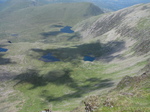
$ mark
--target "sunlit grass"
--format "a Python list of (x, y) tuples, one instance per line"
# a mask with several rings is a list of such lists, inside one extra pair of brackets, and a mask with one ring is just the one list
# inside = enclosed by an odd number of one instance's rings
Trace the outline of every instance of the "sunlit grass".
[[(103, 93), (103, 88), (108, 90), (116, 85), (118, 82), (124, 75), (122, 75), (125, 71), (132, 70), (138, 66), (142, 66), (147, 62), (141, 62), (129, 67), (122, 69), (117, 70), (114, 72), (113, 68), (119, 67), (119, 64), (109, 64), (101, 62), (96, 60), (92, 62), (87, 62), (83, 61), (83, 56), (92, 53), (97, 56), (101, 56), (102, 51), (100, 50), (101, 47), (99, 43), (91, 43), (93, 44), (88, 43), (84, 45), (81, 43), (72, 42), (68, 43), (51, 44), (35, 43), (21, 42), (23, 43), (15, 43), (7, 47), (10, 51), (5, 55), (5, 59), (9, 57), (16, 63), (8, 66), (10, 71), (16, 70), (19, 76), (15, 78), (15, 82), (19, 82), (14, 88), (20, 91), (23, 95), (24, 102), (19, 106), (20, 112), (25, 112), (30, 111), (35, 112), (43, 110), (45, 108), (49, 108), (55, 111), (59, 110), (64, 111), (69, 111), (78, 106), (83, 99), (87, 96), (91, 95), (95, 92), (99, 93)], [(42, 56), (51, 52), (62, 61), (54, 62), (44, 62), (38, 59)], [(106, 71), (112, 68), (112, 72), (107, 73)], [(125, 103), (120, 102), (121, 105)], [(99, 49), (94, 49), (98, 47)], [(93, 45), (93, 47), (90, 46)]]

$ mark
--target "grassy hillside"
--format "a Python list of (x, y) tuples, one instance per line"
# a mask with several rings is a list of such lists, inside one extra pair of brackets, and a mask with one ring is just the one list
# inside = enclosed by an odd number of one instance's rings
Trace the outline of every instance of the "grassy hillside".
[(23, 9), (29, 7), (40, 5), (43, 5), (41, 4), (43, 3), (39, 2), (35, 4), (34, 3), (32, 0), (9, 0), (7, 1), (2, 4), (0, 4), (1, 7), (0, 8), (1, 12), (2, 10), (4, 15), (5, 12), (6, 15), (10, 14), (10, 13), (20, 9)]
[[(67, 3), (65, 4), (52, 4), (34, 7), (32, 7), (22, 8), (22, 9), (11, 12), (8, 14), (7, 10), (3, 10), (0, 12), (2, 16), (0, 18), (0, 22), (1, 26), (0, 31), (1, 39), (5, 38), (15, 42), (20, 41), (33, 41), (42, 40), (44, 37), (40, 34), (44, 33), (49, 32), (54, 32), (54, 35), (51, 35), (55, 37), (55, 32), (57, 32), (61, 29), (59, 27), (51, 28), (52, 25), (60, 26), (64, 27), (63, 26), (69, 25), (72, 26), (78, 22), (87, 18), (103, 13), (101, 9), (90, 3)], [(22, 7), (19, 5), (15, 6), (11, 6), (14, 8), (17, 8), (17, 6)], [(19, 36), (10, 36), (13, 34), (17, 34)]]
[[(0, 111), (7, 112), (9, 111), (14, 112), (29, 112), (27, 111), (36, 112), (48, 108), (56, 112), (67, 112), (71, 111), (76, 112), (85, 112), (84, 100), (86, 102), (93, 101), (96, 105), (98, 112), (105, 111), (110, 111), (114, 112), (119, 111), (134, 111), (149, 110), (149, 61), (146, 61), (150, 58), (149, 51), (149, 43), (145, 40), (149, 40), (148, 33), (149, 35), (149, 4), (145, 5), (141, 5), (132, 7), (115, 12), (93, 17), (81, 22), (73, 28), (77, 32), (70, 34), (66, 34), (58, 32), (63, 26), (68, 25), (68, 23), (57, 22), (55, 23), (46, 24), (46, 21), (36, 21), (40, 18), (45, 18), (40, 16), (36, 17), (36, 13), (46, 15), (44, 12), (37, 12), (46, 8), (48, 10), (51, 5), (41, 6), (35, 9), (33, 7), (16, 11), (12, 14), (20, 14), (27, 11), (33, 14), (33, 16), (26, 16), (25, 20), (30, 19), (33, 24), (26, 24), (29, 26), (23, 26), (24, 24), (14, 27), (14, 29), (5, 29), (3, 36), (6, 35), (8, 38), (18, 42), (9, 43), (4, 37), (0, 42), (0, 47), (9, 49), (7, 52), (0, 52), (0, 90), (3, 90), (0, 93)], [(41, 60), (42, 56), (50, 53), (61, 61), (51, 62), (45, 62)], [(96, 57), (93, 62), (88, 61), (84, 61), (84, 56)], [(18, 17), (11, 15), (13, 22)], [(41, 35), (41, 37), (35, 37), (35, 33)], [(14, 32), (16, 29), (22, 34)], [(18, 38), (25, 39), (19, 42)], [(70, 41), (67, 40), (73, 38), (76, 40)], [(42, 41), (34, 41), (38, 38)], [(25, 42), (28, 38), (31, 42)], [(68, 18), (68, 22), (73, 21)], [(65, 10), (69, 12), (70, 8)], [(13, 33), (15, 35), (8, 37)], [(54, 4), (56, 5), (60, 6), (60, 4)], [(56, 10), (48, 11), (52, 12)], [(35, 16), (33, 12), (36, 12)], [(50, 21), (47, 18), (45, 20)], [(139, 31), (136, 33), (133, 31)], [(31, 34), (32, 38), (29, 38)], [(76, 39), (73, 37), (79, 37)], [(27, 27), (27, 29), (23, 28)]]
[[(109, 93), (102, 94), (98, 96), (94, 96), (94, 95), (89, 97), (84, 100), (83, 101), (90, 104), (92, 109), (96, 111), (93, 112), (131, 112), (137, 112), (135, 111), (142, 112), (149, 112), (150, 110), (150, 101), (149, 103), (150, 97), (150, 92), (149, 94), (150, 88), (149, 82), (150, 80), (150, 67), (149, 62), (142, 70), (140, 75), (132, 77), (128, 76), (126, 76), (117, 84), (116, 88), (113, 89), (108, 92)], [(83, 103), (77, 108), (72, 111), (73, 112), (84, 112), (85, 105)], [(146, 73), (145, 71), (146, 69)]]
[[(105, 45), (97, 42), (84, 44), (79, 42), (75, 43), (53, 43), (49, 44), (37, 43), (39, 42), (33, 43), (22, 42), (18, 43), (8, 44), (4, 47), (9, 49), (9, 52), (3, 54), (2, 60), (5, 59), (9, 59), (8, 63), (1, 64), (0, 69), (4, 71), (8, 70), (8, 79), (6, 78), (2, 84), (4, 85), (9, 81), (13, 79), (13, 83), (12, 86), (15, 91), (11, 91), (15, 94), (13, 96), (8, 97), (8, 100), (4, 105), (2, 101), (1, 103), (5, 109), (5, 110), (1, 107), (0, 109), (5, 111), (12, 110), (12, 107), (15, 108), (21, 112), (32, 111), (34, 112), (43, 110), (45, 108), (49, 108), (54, 111), (67, 112), (71, 111), (73, 108), (77, 107), (80, 102), (85, 100), (87, 96), (99, 95), (108, 91), (116, 86), (119, 81), (126, 75), (133, 76), (142, 68), (147, 64), (146, 59), (150, 56), (131, 57), (127, 59), (122, 59), (118, 62), (115, 61), (117, 57), (112, 57), (111, 59), (100, 61), (96, 60), (93, 62), (83, 62), (83, 55), (94, 54), (98, 59), (103, 56), (108, 56), (112, 54), (110, 51), (114, 51), (113, 54), (121, 50), (122, 42), (118, 42), (108, 43)], [(60, 62), (42, 62), (39, 58), (44, 55), (51, 52), (55, 56), (61, 60)], [(10, 104), (7, 108), (5, 104)], [(18, 94), (19, 94), (19, 99), (16, 98)], [(16, 107), (10, 105), (12, 104), (16, 105)], [(10, 97), (12, 97), (13, 100), (10, 100)], [(3, 93), (7, 92), (9, 91), (3, 91)], [(120, 49), (116, 50), (119, 47), (121, 47)], [(15, 93), (17, 91), (20, 93)]]
[[(132, 67), (126, 68), (122, 70), (129, 70), (129, 73), (126, 72), (124, 75), (125, 77), (117, 84), (116, 88), (111, 90), (106, 93), (102, 93), (98, 95), (93, 95), (83, 100), (79, 107), (75, 108), (72, 112), (79, 112), (77, 111), (85, 112), (85, 106), (83, 102), (89, 103), (93, 109), (97, 112), (137, 112), (135, 111), (144, 112), (150, 112), (149, 99), (149, 74), (149, 52), (150, 46), (149, 42), (150, 40), (149, 35), (150, 29), (149, 19), (150, 4), (145, 5), (139, 5), (125, 9), (115, 12), (108, 14), (101, 15), (98, 19), (95, 17), (77, 24), (74, 28), (82, 34), (83, 41), (89, 41), (93, 40), (102, 42), (107, 43), (111, 42), (115, 40), (119, 40), (124, 42), (124, 48), (114, 53), (111, 49), (112, 53), (110, 56), (103, 56), (99, 58), (99, 62), (100, 61), (106, 62), (104, 61), (110, 62), (113, 64), (118, 64), (122, 63), (128, 66), (136, 62), (137, 56), (141, 57), (141, 62), (134, 65), (142, 65), (140, 64), (147, 65), (142, 70), (136, 66), (135, 68), (137, 72), (136, 76), (130, 77), (134, 70), (133, 71)], [(147, 61), (143, 62), (142, 61), (144, 59), (143, 56), (147, 57)], [(123, 76), (123, 73), (120, 73), (116, 76), (119, 77)], [(119, 68), (113, 67), (115, 70)]]

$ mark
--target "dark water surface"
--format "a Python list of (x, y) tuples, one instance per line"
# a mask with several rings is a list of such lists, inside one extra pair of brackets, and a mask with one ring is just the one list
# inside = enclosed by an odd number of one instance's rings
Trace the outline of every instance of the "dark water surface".
[[(45, 55), (40, 58), (41, 61), (48, 62), (54, 62), (59, 61), (61, 60), (52, 55), (52, 53), (49, 53)], [(88, 61), (93, 62), (96, 58), (97, 57), (91, 56), (84, 56), (83, 60), (86, 61)]]
[(40, 58), (40, 60), (44, 61), (45, 62), (52, 62), (61, 61), (59, 59), (54, 56), (50, 53), (49, 53), (45, 55)]
[(91, 61), (91, 62), (95, 60), (97, 58), (89, 56), (84, 56), (83, 60), (86, 61)]
[(67, 26), (63, 27), (65, 28), (60, 29), (61, 32), (66, 33), (74, 33), (74, 31), (70, 29), (73, 27)]
[(2, 48), (0, 48), (0, 52), (7, 52), (8, 49)]

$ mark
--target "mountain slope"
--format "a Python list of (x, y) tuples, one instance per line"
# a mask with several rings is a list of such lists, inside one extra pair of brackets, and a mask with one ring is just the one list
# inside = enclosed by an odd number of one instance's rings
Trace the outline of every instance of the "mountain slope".
[(130, 6), (142, 3), (149, 3), (150, 1), (148, 0), (44, 0), (48, 2), (46, 3), (60, 3), (75, 2), (91, 2), (102, 8), (104, 8), (116, 11), (117, 10), (119, 10)]
[[(150, 70), (150, 21), (150, 4), (143, 4), (134, 6), (114, 12), (96, 17), (94, 17), (80, 23), (74, 27), (83, 37), (82, 41), (88, 42), (96, 41), (102, 43), (108, 43), (108, 46), (116, 47), (116, 50), (107, 49), (107, 54), (96, 59), (107, 64), (114, 64), (114, 66), (107, 69), (106, 73), (112, 73), (116, 74), (115, 77), (119, 79), (119, 78), (124, 77), (118, 83), (115, 88), (105, 93), (101, 93), (96, 96), (95, 94), (90, 96), (82, 101), (90, 104), (92, 109), (96, 110), (96, 112), (114, 112), (118, 111), (125, 112), (133, 111), (148, 112), (150, 111), (149, 104), (149, 100), (150, 96), (149, 92)], [(85, 106), (82, 102), (79, 107), (75, 108), (72, 112), (79, 112), (77, 111), (84, 112), (85, 110)], [(112, 43), (115, 41), (122, 41), (124, 44), (119, 45)], [(118, 70), (125, 71), (118, 74)], [(142, 64), (142, 62), (144, 66), (138, 66)], [(134, 75), (134, 77), (130, 77)]]
[[(94, 39), (98, 39), (102, 42), (108, 42), (114, 40), (122, 40), (126, 42), (126, 46), (129, 46), (127, 47), (134, 45), (135, 42), (140, 43), (144, 42), (145, 40), (148, 41), (149, 41), (150, 29), (149, 24), (150, 26), (150, 20), (149, 22), (150, 14), (150, 4), (147, 4), (143, 5), (139, 5), (135, 6), (115, 12), (108, 14), (103, 15), (97, 19), (95, 20), (93, 17), (93, 23), (87, 26), (90, 26), (86, 28), (88, 21), (84, 22), (84, 21), (76, 26), (75, 29), (80, 32), (82, 36), (85, 41), (87, 40)], [(89, 23), (91, 23), (90, 21)]]
[(43, 5), (44, 3), (40, 1), (32, 0), (9, 0), (7, 1), (2, 4), (0, 4), (1, 8), (0, 6), (0, 10), (4, 11), (4, 13), (8, 13), (8, 14), (17, 10), (29, 7)]
[[(114, 112), (118, 111), (125, 112), (137, 112), (135, 111), (144, 112), (149, 112), (150, 110), (149, 106), (150, 104), (149, 99), (150, 101), (150, 87), (149, 83), (150, 79), (150, 63), (148, 63), (141, 71), (141, 73), (138, 73), (138, 76), (130, 77), (132, 76), (126, 76), (119, 82), (115, 88), (104, 94), (102, 94), (98, 96), (94, 95), (87, 98), (83, 101), (90, 105), (90, 107), (94, 110), (96, 110), (93, 112)], [(70, 112), (84, 112), (85, 110), (85, 105), (80, 105), (80, 106), (72, 111)]]
[[(17, 38), (20, 40), (18, 41), (24, 40), (28, 41), (32, 40), (32, 42), (35, 38), (35, 36), (37, 41), (39, 39), (43, 37), (40, 34), (41, 32), (42, 34), (45, 27), (49, 27), (52, 24), (71, 25), (71, 26), (84, 19), (89, 18), (89, 17), (98, 15), (103, 13), (103, 11), (101, 9), (94, 5), (90, 3), (68, 3), (64, 4), (52, 4), (34, 7), (30, 7), (19, 9), (15, 10), (17, 11), (10, 12), (8, 15), (7, 10), (2, 10), (0, 13), (2, 15), (0, 18), (1, 27), (0, 32), (2, 36), (3, 34), (3, 38), (7, 38), (6, 35), (10, 37), (8, 38), (14, 38), (9, 36), (14, 33), (20, 35), (21, 37)], [(14, 8), (18, 7), (16, 6), (22, 7), (19, 5), (15, 4)]]
[[(118, 10), (134, 5), (142, 3), (149, 3), (150, 1), (148, 0), (106, 0), (108, 1), (104, 0), (32, 0), (30, 1), (35, 1), (43, 3), (65, 3), (80, 2), (89, 2), (93, 3), (98, 6), (100, 7), (109, 10), (107, 9), (115, 11)], [(0, 0), (0, 4), (2, 1), (2, 3), (8, 0)]]
[[(72, 34), (59, 34), (59, 29), (66, 25), (69, 20), (65, 23), (52, 23), (55, 21), (49, 21), (49, 18), (43, 19), (48, 21), (36, 21), (41, 17), (37, 18), (33, 12), (37, 12), (46, 16), (45, 11), (41, 12), (37, 9), (32, 8), (22, 9), (13, 13), (19, 14), (25, 11), (30, 12), (31, 10), (33, 15), (27, 16), (25, 20), (32, 20), (32, 24), (28, 24), (27, 28), (21, 26), (26, 23), (16, 26), (14, 24), (14, 29), (7, 29), (8, 27), (0, 27), (5, 29), (4, 36), (7, 36), (2, 40), (0, 40), (0, 47), (9, 50), (6, 52), (0, 52), (0, 76), (2, 80), (0, 82), (0, 96), (0, 111), (7, 112), (9, 111), (14, 112), (41, 111), (48, 108), (55, 112), (68, 112), (79, 105), (79, 108), (74, 109), (75, 112), (85, 112), (85, 106), (83, 102), (94, 101), (94, 104), (100, 102), (100, 107), (96, 104), (98, 111), (101, 112), (101, 108), (103, 112), (129, 111), (131, 110), (136, 111), (142, 110), (146, 107), (146, 112), (149, 108), (149, 76), (144, 74), (149, 74), (149, 62), (150, 56), (149, 45), (149, 19), (150, 13), (149, 15), (150, 4), (144, 4), (128, 8), (115, 12), (99, 15), (85, 20), (81, 22), (73, 28), (76, 32)], [(9, 43), (5, 38), (13, 33), (14, 34), (8, 38), (13, 40), (18, 38), (31, 40), (28, 42), (20, 41)], [(51, 60), (47, 62), (47, 58), (49, 56), (61, 60), (54, 62)], [(68, 41), (68, 38), (75, 38), (79, 36), (81, 37), (76, 41)], [(48, 38), (58, 39), (57, 42), (52, 41), (44, 42), (48, 40)], [(45, 6), (40, 6), (39, 9), (44, 9), (52, 5), (47, 5)], [(85, 59), (86, 57), (94, 59), (92, 62)], [(11, 15), (13, 22), (18, 18)], [(31, 25), (36, 25), (33, 27), (28, 27)], [(35, 40), (32, 42), (30, 37)], [(36, 40), (38, 38), (44, 41)], [(129, 107), (130, 104), (135, 107)], [(22, 22), (18, 21), (18, 25)], [(7, 24), (2, 22), (4, 26)], [(39, 34), (42, 37), (38, 37)], [(42, 58), (46, 57), (46, 59)]]
[[(150, 3), (150, 1), (148, 0), (106, 0), (108, 1), (104, 0), (93, 0), (93, 2), (99, 6), (104, 8), (116, 11), (127, 7), (131, 7), (130, 6), (142, 3)], [(88, 0), (91, 1), (92, 1), (92, 0)]]

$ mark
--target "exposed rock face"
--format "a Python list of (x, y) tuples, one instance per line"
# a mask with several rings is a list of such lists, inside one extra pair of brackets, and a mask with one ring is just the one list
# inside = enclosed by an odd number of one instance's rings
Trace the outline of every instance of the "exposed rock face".
[(139, 76), (129, 77), (131, 76), (125, 76), (118, 84), (116, 88), (116, 89), (120, 90), (118, 89), (124, 89), (122, 88), (129, 87), (136, 86), (136, 84), (141, 82), (142, 81), (146, 80), (150, 78), (150, 72), (149, 67), (150, 69), (150, 64), (147, 64), (143, 69), (144, 73), (143, 73)]
[[(114, 12), (102, 15), (97, 19), (89, 20), (89, 24), (88, 25), (88, 21), (79, 23), (77, 26), (75, 31), (77, 31), (81, 34), (84, 41), (90, 40), (91, 39), (95, 39), (99, 40), (103, 43), (104, 41), (104, 43), (117, 40), (121, 40), (125, 42), (126, 43), (125, 45), (126, 49), (130, 47), (131, 48), (132, 47), (136, 54), (144, 54), (149, 52), (150, 44), (149, 45), (150, 39), (150, 4), (139, 4), (141, 5), (136, 5), (129, 8), (124, 9)], [(92, 24), (91, 20), (92, 21), (94, 22)]]
[[(102, 16), (89, 27), (88, 28), (82, 27), (85, 25), (82, 25), (80, 26), (84, 29), (79, 29), (83, 31), (81, 33), (83, 36), (83, 38), (92, 37), (94, 38), (95, 37), (103, 35), (107, 33), (112, 30), (116, 30), (114, 31), (121, 36), (135, 37), (137, 36), (137, 28), (136, 30), (137, 24), (141, 21), (139, 20), (149, 18), (150, 14), (150, 4), (145, 4), (147, 5), (138, 5), (128, 8), (108, 14)], [(149, 34), (150, 33), (145, 31), (147, 37), (149, 35)], [(139, 32), (138, 32), (139, 35), (141, 33)], [(77, 30), (78, 32), (78, 29)]]

